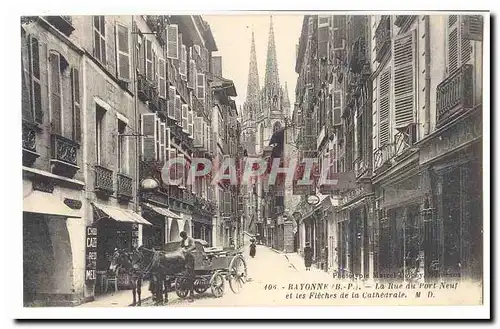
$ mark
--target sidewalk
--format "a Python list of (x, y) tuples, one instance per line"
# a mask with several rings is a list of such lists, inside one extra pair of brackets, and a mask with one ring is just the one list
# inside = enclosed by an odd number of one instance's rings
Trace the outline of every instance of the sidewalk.
[[(78, 306), (79, 307), (127, 307), (131, 305), (133, 300), (132, 290), (121, 290), (107, 295), (97, 296), (95, 300), (91, 302), (85, 303)], [(143, 283), (141, 290), (141, 302), (151, 298), (151, 293), (148, 288), (149, 288), (149, 283)]]

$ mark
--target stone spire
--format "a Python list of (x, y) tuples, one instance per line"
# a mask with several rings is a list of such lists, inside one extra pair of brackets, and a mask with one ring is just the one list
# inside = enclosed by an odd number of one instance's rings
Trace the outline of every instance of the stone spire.
[(264, 88), (265, 90), (267, 101), (273, 103), (272, 101), (274, 97), (279, 98), (280, 85), (279, 80), (278, 66), (274, 33), (272, 16), (270, 16), (270, 24), (268, 44), (266, 65), (265, 80)]
[(283, 99), (283, 107), (289, 109), (290, 109), (290, 103), (288, 91), (287, 86), (287, 82), (285, 82), (285, 85)]
[(257, 64), (256, 51), (254, 36), (254, 32), (252, 30), (252, 36), (251, 47), (250, 58), (248, 78), (246, 101), (258, 101), (259, 94), (260, 90), (258, 70)]

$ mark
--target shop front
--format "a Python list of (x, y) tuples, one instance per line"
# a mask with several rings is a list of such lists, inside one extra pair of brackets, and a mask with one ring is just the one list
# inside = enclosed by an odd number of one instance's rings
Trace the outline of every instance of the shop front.
[(198, 215), (193, 215), (193, 238), (198, 239), (200, 239), (206, 241), (211, 247), (212, 245), (212, 218), (208, 216)]
[[(176, 221), (176, 227), (178, 228), (177, 220), (182, 219), (182, 217), (167, 208), (154, 205), (150, 203), (142, 203), (142, 213), (144, 218), (150, 222), (153, 226), (143, 226), (143, 245), (148, 248), (162, 249), (164, 244), (172, 240), (171, 239), (169, 228), (174, 220)], [(180, 232), (178, 231), (173, 233), (178, 237)]]
[(27, 179), (23, 180), (23, 299), (24, 306), (65, 306), (78, 304), (83, 301), (83, 290), (84, 284), (82, 275), (84, 264), (84, 253), (79, 251), (83, 249), (85, 226), (82, 217), (82, 202), (81, 185), (79, 190), (58, 186), (45, 180), (38, 180), (32, 176), (33, 180)]
[[(87, 244), (87, 248), (95, 249), (95, 276), (91, 275), (91, 268), (86, 268), (86, 281), (90, 281), (95, 280), (95, 294), (103, 294), (107, 292), (109, 287), (109, 280), (117, 278), (118, 288), (126, 289), (130, 287), (130, 279), (126, 273), (110, 273), (109, 268), (112, 256), (117, 248), (119, 250), (131, 251), (142, 244), (142, 240), (143, 226), (153, 227), (151, 223), (138, 214), (129, 209), (95, 203), (92, 206), (94, 220), (91, 226), (95, 231), (97, 246)], [(92, 231), (87, 228), (87, 232)]]

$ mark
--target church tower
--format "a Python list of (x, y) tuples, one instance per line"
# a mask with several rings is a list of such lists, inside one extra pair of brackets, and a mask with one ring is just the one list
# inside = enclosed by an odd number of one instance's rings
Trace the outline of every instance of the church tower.
[(254, 32), (252, 30), (252, 39), (251, 44), (249, 68), (246, 99), (243, 106), (242, 117), (242, 138), (244, 147), (250, 155), (256, 153), (255, 144), (256, 146), (256, 118), (260, 112), (260, 87), (255, 44)]

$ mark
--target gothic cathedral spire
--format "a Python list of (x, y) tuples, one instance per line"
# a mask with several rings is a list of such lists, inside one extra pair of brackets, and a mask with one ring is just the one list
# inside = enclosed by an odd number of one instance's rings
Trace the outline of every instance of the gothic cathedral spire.
[(252, 101), (258, 101), (260, 90), (259, 78), (258, 71), (256, 53), (255, 41), (254, 37), (254, 33), (252, 30), (252, 36), (251, 47), (250, 58), (248, 78), (246, 100), (251, 102)]
[(273, 104), (273, 100), (280, 98), (280, 88), (277, 58), (272, 16), (270, 16), (270, 23), (268, 44), (266, 66), (265, 79), (265, 83), (264, 87), (266, 95), (265, 96), (270, 103)]

